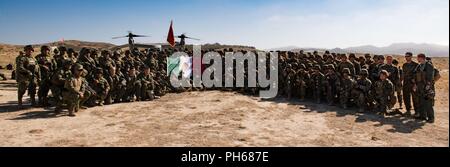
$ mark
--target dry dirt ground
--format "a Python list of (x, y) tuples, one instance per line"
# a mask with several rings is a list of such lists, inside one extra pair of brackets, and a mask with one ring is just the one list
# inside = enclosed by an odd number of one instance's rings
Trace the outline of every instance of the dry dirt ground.
[[(235, 147), (258, 146), (292, 146), (296, 147), (311, 146), (390, 146), (438, 146), (449, 147), (449, 139), (448, 86), (439, 89), (436, 107), (437, 120), (435, 124), (428, 124), (410, 119), (393, 116), (384, 118), (373, 114), (357, 114), (353, 111), (309, 103), (300, 103), (295, 100), (287, 101), (283, 99), (279, 99), (272, 101), (263, 101), (258, 98), (245, 96), (229, 92), (212, 91), (208, 92), (190, 92), (179, 94), (170, 94), (152, 102), (125, 103), (93, 108), (81, 111), (77, 117), (66, 117), (67, 113), (56, 115), (52, 114), (52, 109), (32, 108), (21, 110), (16, 109), (16, 86), (14, 81), (0, 81), (0, 146), (70, 146), (111, 146), (115, 147), (130, 146), (161, 146), (165, 147), (180, 146), (184, 147), (199, 146), (226, 146)], [(448, 85), (448, 69), (443, 73), (445, 85)]]

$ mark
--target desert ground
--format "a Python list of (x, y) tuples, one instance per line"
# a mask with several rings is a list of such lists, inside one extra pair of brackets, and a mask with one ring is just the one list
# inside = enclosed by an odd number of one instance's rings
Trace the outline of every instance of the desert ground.
[(57, 115), (53, 114), (52, 108), (28, 108), (20, 110), (16, 107), (17, 101), (16, 84), (14, 80), (0, 81), (0, 146), (72, 147), (76, 146), (111, 147), (142, 147), (164, 147), (227, 146), (231, 147), (264, 146), (280, 146), (307, 147), (311, 146), (326, 147), (336, 147), (343, 146), (356, 147), (363, 146), (374, 147), (378, 146), (397, 147), (407, 146), (412, 147), (449, 147), (448, 57), (438, 59), (435, 63), (440, 69), (443, 77), (437, 85), (436, 121), (433, 125), (412, 119), (395, 116), (382, 117), (371, 113), (357, 113), (353, 110), (343, 110), (336, 107), (330, 107), (307, 102), (301, 103), (294, 99), (289, 101), (282, 98), (271, 100), (262, 100), (257, 97), (250, 97), (231, 92), (210, 91), (202, 92), (189, 92), (178, 94), (171, 94), (150, 102), (123, 103), (83, 110), (75, 117), (68, 117), (66, 112)]

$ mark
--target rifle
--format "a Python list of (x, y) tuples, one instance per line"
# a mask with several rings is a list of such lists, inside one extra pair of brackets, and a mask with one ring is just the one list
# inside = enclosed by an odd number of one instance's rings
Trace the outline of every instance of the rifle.
[(83, 82), (83, 86), (85, 89), (86, 90), (91, 93), (91, 94), (95, 96), (96, 95), (96, 91), (91, 87), (89, 85), (87, 81), (86, 80)]

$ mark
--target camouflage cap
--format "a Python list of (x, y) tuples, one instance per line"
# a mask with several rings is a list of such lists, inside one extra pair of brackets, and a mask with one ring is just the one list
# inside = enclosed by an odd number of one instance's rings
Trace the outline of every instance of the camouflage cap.
[(378, 59), (380, 59), (384, 60), (385, 59), (384, 55), (378, 55), (378, 57), (377, 55)]
[(369, 74), (367, 69), (362, 69), (360, 73), (360, 75), (364, 76), (368, 76)]
[(342, 72), (344, 74), (350, 74), (350, 69), (348, 68), (344, 68)]
[(335, 71), (335, 68), (333, 64), (326, 65), (329, 66), (327, 68), (331, 70)]
[(319, 70), (320, 72), (321, 68), (320, 65), (315, 65), (314, 68), (315, 70)]
[(83, 65), (79, 64), (75, 64), (74, 69), (76, 71), (80, 71), (84, 70)]
[(62, 51), (67, 51), (67, 48), (63, 46), (61, 46), (57, 48), (59, 49), (57, 50)]
[(356, 55), (353, 53), (352, 52), (349, 56), (349, 58), (356, 58)]
[(63, 62), (64, 65), (73, 65), (73, 62), (69, 59), (64, 59)]
[(392, 64), (397, 65), (399, 64), (398, 60), (396, 59), (395, 58), (392, 62)]
[(103, 69), (101, 68), (96, 68), (95, 74), (103, 74)]
[(50, 51), (50, 47), (46, 45), (42, 45), (44, 46), (41, 46), (41, 51), (48, 50), (46, 51)]
[(24, 51), (26, 51), (31, 50), (29, 51), (34, 51), (33, 46), (31, 45), (27, 45), (24, 47)]
[(419, 56), (416, 57), (421, 58), (426, 58), (425, 54), (421, 54), (423, 53), (417, 55)]
[(380, 72), (380, 76), (382, 74), (386, 76), (387, 78), (389, 76), (389, 72), (385, 70), (381, 70)]
[(306, 69), (306, 66), (304, 64), (300, 64), (299, 67), (299, 69)]

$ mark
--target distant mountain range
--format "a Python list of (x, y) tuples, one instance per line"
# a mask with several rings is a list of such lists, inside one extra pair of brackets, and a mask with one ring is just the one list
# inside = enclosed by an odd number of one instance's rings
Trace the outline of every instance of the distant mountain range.
[(423, 53), (429, 56), (434, 57), (449, 57), (449, 46), (431, 44), (401, 43), (397, 43), (384, 47), (378, 47), (371, 45), (367, 45), (355, 47), (343, 48), (345, 49), (337, 48), (332, 49), (316, 48), (303, 48), (295, 46), (291, 46), (278, 48), (268, 49), (270, 50), (293, 51), (297, 51), (301, 50), (308, 51), (315, 51), (313, 50), (322, 51), (329, 50), (330, 52), (343, 53), (360, 53), (383, 54), (391, 54), (402, 55), (407, 52), (413, 52), (414, 54)]

